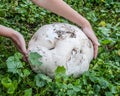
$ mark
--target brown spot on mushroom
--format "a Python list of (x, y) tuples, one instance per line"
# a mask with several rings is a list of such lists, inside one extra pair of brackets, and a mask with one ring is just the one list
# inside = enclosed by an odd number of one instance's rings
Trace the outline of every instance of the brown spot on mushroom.
[(54, 47), (52, 48), (48, 49), (51, 50), (55, 49), (55, 47)]
[(65, 32), (61, 30), (58, 30), (54, 32), (57, 33), (59, 40), (60, 38), (63, 39), (63, 36), (61, 36), (65, 34)]
[(70, 35), (71, 38), (76, 38), (76, 37), (75, 33), (71, 33), (71, 37)]
[(56, 30), (58, 31), (54, 32), (61, 36), (65, 33), (65, 32), (61, 30)]
[(75, 30), (71, 31), (67, 31), (66, 33), (70, 34), (71, 39), (72, 38), (76, 38)]
[(80, 54), (81, 53), (84, 51), (80, 50)]
[(74, 48), (71, 53), (72, 55), (77, 54), (77, 50)]

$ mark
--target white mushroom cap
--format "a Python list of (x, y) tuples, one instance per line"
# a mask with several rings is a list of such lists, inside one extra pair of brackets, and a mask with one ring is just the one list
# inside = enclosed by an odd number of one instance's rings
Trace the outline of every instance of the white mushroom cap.
[(80, 75), (84, 72), (88, 70), (89, 68), (90, 61), (93, 59), (93, 46), (91, 42), (87, 37), (81, 30), (81, 29), (73, 25), (62, 23), (54, 23), (56, 24), (51, 24), (42, 26), (33, 36), (29, 43), (29, 44), (28, 48), (29, 52), (38, 52), (42, 57), (41, 61), (43, 64), (39, 66), (40, 65), (34, 65), (36, 66), (31, 65), (32, 69), (36, 72), (38, 73), (41, 72), (46, 74), (52, 77), (54, 76), (56, 68), (59, 66), (64, 66), (66, 70), (66, 74), (68, 75), (72, 75), (75, 77), (79, 76)]

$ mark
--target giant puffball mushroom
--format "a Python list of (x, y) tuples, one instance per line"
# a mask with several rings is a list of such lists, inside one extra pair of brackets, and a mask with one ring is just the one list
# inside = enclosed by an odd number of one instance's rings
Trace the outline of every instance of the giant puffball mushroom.
[(54, 77), (56, 68), (59, 66), (64, 66), (64, 67), (66, 70), (66, 75), (72, 75), (75, 77), (77, 77), (89, 69), (89, 66), (90, 62), (93, 58), (93, 46), (91, 42), (87, 37), (81, 30), (81, 29), (73, 25), (62, 23), (54, 23), (56, 24), (51, 24), (42, 26), (33, 36), (29, 43), (28, 48), (28, 52), (36, 52), (38, 53), (43, 57), (40, 59), (43, 64), (41, 65), (33, 65), (31, 64), (32, 69), (36, 72), (38, 73), (42, 73), (46, 74), (51, 77)]

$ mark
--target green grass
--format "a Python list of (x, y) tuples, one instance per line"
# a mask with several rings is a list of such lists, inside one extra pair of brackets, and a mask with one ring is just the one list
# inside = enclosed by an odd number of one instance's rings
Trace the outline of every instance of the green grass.
[[(65, 0), (69, 5), (77, 11), (84, 16), (90, 21), (95, 32), (98, 38), (101, 45), (99, 48), (99, 53), (97, 59), (93, 60), (90, 65), (89, 71), (85, 73), (78, 78), (74, 79), (72, 76), (68, 77), (59, 73), (65, 71), (63, 67), (57, 69), (59, 69), (56, 73), (55, 79), (51, 79), (43, 74), (37, 74), (32, 71), (28, 63), (26, 63), (21, 60), (21, 56), (18, 52), (13, 44), (10, 40), (0, 36), (0, 92), (0, 96), (7, 96), (11, 95), (12, 96), (120, 96), (120, 4), (119, 0)], [(28, 0), (0, 0), (0, 24), (10, 27), (20, 32), (24, 37), (27, 43), (38, 28), (43, 25), (55, 22), (61, 22), (72, 23), (65, 19), (50, 12), (39, 7), (38, 7)], [(14, 61), (16, 61), (19, 66), (14, 66)], [(9, 69), (12, 65), (13, 70)]]

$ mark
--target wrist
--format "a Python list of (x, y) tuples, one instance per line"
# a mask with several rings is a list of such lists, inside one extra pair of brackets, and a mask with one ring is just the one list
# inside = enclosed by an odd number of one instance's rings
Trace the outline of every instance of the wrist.
[(86, 27), (88, 26), (85, 27), (82, 29), (83, 31), (86, 35), (93, 43), (97, 43), (98, 41), (98, 40), (94, 32), (91, 27)]
[(92, 28), (90, 22), (86, 19), (84, 18), (82, 22), (81, 27), (83, 29), (87, 29), (85, 28), (92, 30)]

